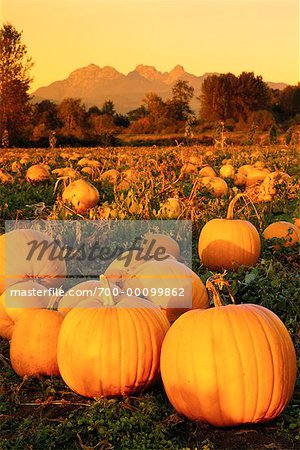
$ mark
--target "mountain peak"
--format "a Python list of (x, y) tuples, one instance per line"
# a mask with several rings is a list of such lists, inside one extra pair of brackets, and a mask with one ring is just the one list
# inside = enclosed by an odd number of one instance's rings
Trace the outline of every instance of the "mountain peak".
[(184, 67), (181, 65), (177, 64), (170, 72), (170, 74), (174, 75), (180, 74), (178, 75), (185, 73)]
[(73, 80), (98, 79), (105, 79), (110, 80), (118, 78), (123, 75), (114, 68), (110, 66), (105, 66), (102, 68), (95, 64), (92, 63), (87, 66), (77, 69), (72, 72), (69, 77)]
[(161, 81), (164, 77), (166, 75), (156, 69), (154, 66), (140, 64), (136, 66), (135, 71), (140, 75), (147, 79), (154, 80), (160, 79)]

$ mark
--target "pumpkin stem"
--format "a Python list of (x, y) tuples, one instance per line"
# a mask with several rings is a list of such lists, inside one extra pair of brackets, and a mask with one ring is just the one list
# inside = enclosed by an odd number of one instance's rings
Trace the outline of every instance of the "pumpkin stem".
[(247, 199), (253, 208), (256, 216), (260, 224), (260, 228), (262, 226), (262, 222), (257, 210), (253, 202), (247, 193), (239, 193), (233, 198), (229, 204), (226, 218), (230, 220), (234, 219), (233, 218), (233, 212), (235, 204), (239, 198), (243, 198), (247, 206), (247, 202), (246, 199)]
[[(103, 306), (107, 307), (108, 306), (114, 306), (115, 302), (114, 302), (111, 290), (107, 277), (104, 275), (100, 275), (99, 280), (100, 278), (100, 283), (102, 284), (104, 289), (103, 300)], [(108, 296), (107, 294), (108, 292)]]
[(229, 281), (225, 280), (224, 276), (227, 272), (225, 270), (223, 274), (216, 274), (209, 278), (206, 282), (206, 287), (208, 291), (212, 293), (213, 298), (214, 306), (217, 307), (223, 306), (221, 298), (220, 293), (219, 291), (223, 289), (224, 285), (227, 288), (230, 298), (233, 304), (235, 304), (235, 302), (230, 286)]
[(234, 207), (238, 199), (245, 196), (245, 194), (241, 193), (239, 193), (231, 200), (228, 207), (227, 214), (226, 218), (230, 220), (234, 219), (233, 218)]

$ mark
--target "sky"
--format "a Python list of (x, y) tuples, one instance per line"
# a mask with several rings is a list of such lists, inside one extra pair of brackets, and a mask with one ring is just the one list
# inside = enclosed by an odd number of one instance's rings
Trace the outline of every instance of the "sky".
[(140, 64), (152, 65), (162, 72), (169, 71), (177, 64), (182, 65), (186, 71), (199, 76), (206, 72), (233, 73), (237, 75), (243, 71), (252, 71), (257, 75), (262, 75), (265, 81), (284, 82), (295, 85), (299, 80), (300, 59), (299, 54), (299, 0), (0, 0), (0, 12), (1, 22), (11, 22), (18, 31), (23, 31), (22, 40), (27, 46), (28, 52), (35, 64), (31, 72), (34, 80), (31, 86), (32, 91), (51, 82), (67, 78), (70, 72), (93, 63), (101, 67), (109, 65), (126, 74)]

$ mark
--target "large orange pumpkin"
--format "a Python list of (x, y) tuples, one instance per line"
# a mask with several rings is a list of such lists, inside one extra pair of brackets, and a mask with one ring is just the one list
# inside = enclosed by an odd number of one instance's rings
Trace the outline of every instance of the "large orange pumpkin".
[(244, 194), (239, 194), (232, 199), (229, 205), (226, 219), (213, 219), (205, 224), (200, 233), (198, 245), (198, 254), (203, 265), (211, 270), (222, 269), (229, 269), (237, 270), (241, 265), (250, 266), (254, 266), (259, 258), (261, 244), (258, 232), (252, 223), (248, 221), (235, 219), (233, 217), (233, 211), (236, 201)]
[(56, 256), (59, 252), (58, 247), (54, 244), (52, 239), (46, 234), (32, 229), (16, 229), (0, 236), (0, 294), (6, 289), (19, 282), (27, 280), (31, 278), (37, 278), (40, 283), (48, 287), (52, 286), (57, 287), (62, 284), (62, 280), (66, 275), (66, 265), (63, 258), (51, 258), (52, 252)]
[(255, 423), (273, 420), (282, 412), (292, 396), (296, 377), (296, 359), (295, 350), (289, 333), (279, 318), (269, 310), (256, 304), (247, 304), (222, 306), (218, 297), (214, 295), (215, 308), (192, 310), (181, 316), (172, 326), (168, 332), (163, 344), (161, 356), (161, 371), (163, 383), (169, 400), (177, 411), (190, 419), (208, 423), (218, 427), (231, 426), (247, 423)]
[(63, 317), (58, 311), (45, 310), (36, 310), (27, 312), (23, 315), (15, 326), (13, 332), (10, 349), (10, 356), (12, 367), (19, 376), (59, 375), (59, 371), (57, 361), (57, 345), (60, 328), (63, 321)]
[(125, 297), (121, 298), (117, 306), (76, 308), (69, 312), (65, 318), (60, 331), (58, 343), (58, 364), (62, 378), (70, 388), (79, 394), (88, 397), (105, 397), (127, 395), (144, 390), (152, 385), (158, 379), (161, 344), (170, 325), (159, 309), (146, 300)]

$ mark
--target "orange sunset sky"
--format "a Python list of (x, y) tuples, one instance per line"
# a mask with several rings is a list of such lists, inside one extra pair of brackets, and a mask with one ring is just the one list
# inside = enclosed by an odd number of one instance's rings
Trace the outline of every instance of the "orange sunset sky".
[(159, 71), (169, 71), (177, 64), (183, 65), (185, 70), (196, 75), (201, 75), (205, 72), (231, 72), (238, 75), (241, 71), (254, 71), (256, 75), (262, 75), (265, 81), (285, 82), (296, 85), (299, 80), (299, 0), (293, 0), (108, 0), (0, 0), (2, 22), (11, 22), (19, 31), (23, 30), (23, 39), (34, 62), (32, 90), (58, 80), (66, 78), (72, 70), (94, 63), (100, 66), (110, 65), (125, 74), (134, 69), (137, 64), (154, 65)]

